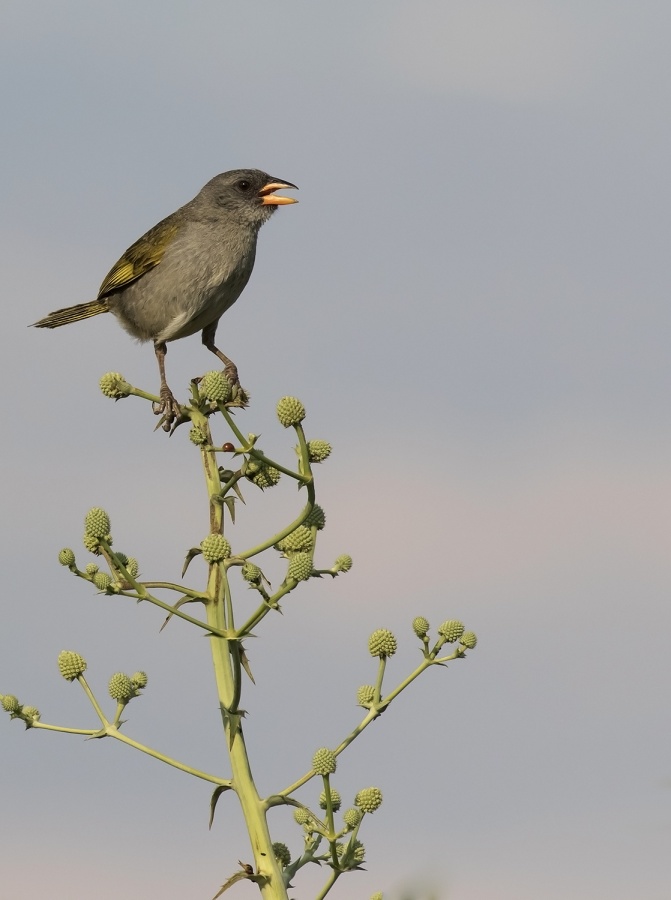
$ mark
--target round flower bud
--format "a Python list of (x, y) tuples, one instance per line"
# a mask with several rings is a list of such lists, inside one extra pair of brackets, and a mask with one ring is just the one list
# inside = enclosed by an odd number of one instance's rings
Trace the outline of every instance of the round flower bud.
[(331, 774), (336, 771), (336, 756), (334, 752), (327, 748), (320, 748), (315, 753), (312, 760), (312, 767), (315, 773), (323, 776)]
[(413, 619), (412, 626), (413, 630), (418, 638), (423, 638), (427, 635), (430, 626), (428, 620), (423, 617), (419, 616)]
[(459, 639), (464, 634), (464, 624), (457, 620), (447, 620), (438, 627), (438, 634), (445, 639), (446, 642), (452, 643)]
[(231, 398), (232, 387), (230, 382), (226, 375), (220, 371), (212, 371), (204, 375), (200, 382), (200, 394), (207, 399), (214, 402), (223, 403), (227, 402)]
[(324, 440), (312, 440), (307, 442), (308, 453), (310, 462), (315, 463), (320, 463), (328, 458), (332, 451), (332, 447), (331, 444)]
[(390, 657), (397, 651), (397, 641), (392, 632), (387, 629), (378, 629), (369, 637), (369, 651), (373, 657)]
[(102, 376), (99, 382), (100, 389), (105, 396), (116, 399), (127, 397), (130, 392), (131, 385), (127, 383), (120, 373), (111, 372)]
[(61, 565), (66, 566), (71, 566), (75, 564), (75, 555), (72, 549), (68, 548), (65, 548), (60, 551), (58, 555), (58, 559)]
[(313, 568), (312, 559), (310, 555), (306, 553), (295, 553), (292, 557), (289, 563), (287, 574), (287, 578), (299, 581), (304, 581), (309, 579)]
[(275, 545), (277, 549), (283, 552), (294, 552), (311, 550), (313, 545), (312, 534), (311, 529), (303, 525), (301, 525)]
[(383, 900), (383, 896), (382, 892), (375, 892), (372, 896), (371, 894), (370, 900)]
[(124, 553), (117, 551), (116, 552), (116, 556), (120, 563), (125, 567), (127, 567), (128, 563), (128, 558)]
[(93, 508), (86, 514), (85, 521), (85, 533), (95, 538), (102, 539), (106, 539), (111, 530), (111, 523), (108, 515), (102, 508)]
[(211, 533), (202, 541), (200, 546), (205, 560), (209, 563), (217, 563), (231, 556), (231, 546), (227, 539), (222, 535), (218, 533)]
[(208, 443), (208, 437), (204, 429), (197, 425), (193, 425), (189, 432), (189, 437), (190, 441), (197, 445), (202, 445)]
[(306, 527), (315, 527), (319, 530), (322, 530), (325, 526), (325, 513), (321, 506), (315, 504), (303, 523)]
[[(333, 811), (337, 811), (341, 808), (342, 801), (340, 793), (331, 787), (330, 791), (331, 801)], [(319, 800), (319, 805), (321, 809), (325, 810), (327, 809), (326, 792), (322, 790)]]
[(352, 807), (343, 813), (343, 820), (349, 829), (353, 829), (361, 822), (362, 814), (360, 810), (354, 807)]
[(252, 476), (252, 482), (262, 489), (273, 487), (278, 483), (281, 477), (281, 473), (275, 467), (264, 465)]
[(348, 572), (352, 568), (353, 562), (352, 557), (346, 554), (344, 554), (337, 557), (333, 567), (336, 572)]
[(39, 721), (40, 717), (40, 710), (33, 706), (24, 706), (21, 711), (21, 712), (24, 717), (33, 721)]
[(300, 825), (304, 825), (308, 823), (311, 818), (310, 814), (307, 809), (303, 807), (299, 807), (294, 809), (293, 815), (296, 822)]
[(139, 573), (139, 565), (137, 559), (129, 557), (126, 565), (126, 569), (128, 573), (132, 578), (136, 578)]
[(476, 634), (472, 631), (468, 631), (461, 636), (460, 643), (468, 649), (474, 649), (477, 643), (477, 638)]
[(85, 548), (90, 552), (96, 555), (101, 555), (101, 549), (99, 539), (94, 537), (86, 532), (83, 537), (83, 544)]
[(72, 681), (82, 675), (87, 668), (87, 664), (83, 657), (75, 652), (64, 650), (59, 653), (58, 660), (58, 667), (61, 675), (68, 681)]
[(357, 704), (365, 708), (369, 708), (373, 702), (375, 694), (375, 689), (373, 685), (361, 685), (357, 691)]
[(260, 584), (262, 577), (262, 571), (258, 566), (250, 562), (246, 562), (242, 568), (242, 575), (243, 579), (252, 584)]
[(148, 682), (148, 677), (146, 673), (142, 671), (139, 671), (134, 673), (131, 677), (132, 686), (135, 690), (139, 690), (145, 688)]
[(378, 809), (382, 802), (383, 797), (380, 789), (375, 787), (370, 787), (359, 791), (355, 797), (355, 805), (364, 812), (371, 813)]
[(107, 591), (112, 583), (112, 578), (108, 574), (101, 572), (97, 572), (93, 577), (93, 582), (96, 587), (101, 591)]
[(85, 570), (86, 574), (93, 576), (98, 573), (99, 569), (98, 565), (94, 563), (90, 563), (86, 565)]
[(274, 842), (272, 845), (273, 852), (277, 860), (284, 869), (291, 861), (291, 854), (286, 844), (279, 842)]
[(299, 424), (306, 417), (306, 411), (304, 406), (297, 398), (286, 396), (279, 400), (276, 409), (278, 418), (280, 422), (285, 428)]
[(120, 672), (115, 674), (109, 679), (108, 689), (110, 697), (118, 702), (127, 703), (134, 696), (134, 692), (131, 680), (126, 674)]
[(19, 711), (21, 707), (17, 697), (13, 695), (2, 695), (1, 704), (4, 710), (9, 713), (15, 713)]
[(341, 843), (336, 844), (336, 851), (339, 858), (342, 858), (346, 849), (350, 851), (348, 854), (352, 860), (353, 866), (364, 862), (365, 856), (365, 849), (363, 844), (360, 841), (356, 840), (351, 843), (351, 846), (347, 846)]

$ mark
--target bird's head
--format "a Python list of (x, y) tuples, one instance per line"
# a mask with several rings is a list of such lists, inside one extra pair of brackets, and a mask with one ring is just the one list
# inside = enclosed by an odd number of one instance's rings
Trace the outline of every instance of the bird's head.
[(257, 229), (266, 221), (278, 206), (299, 202), (296, 199), (279, 195), (274, 191), (285, 189), (297, 189), (295, 185), (256, 169), (239, 169), (226, 172), (216, 176), (208, 182), (189, 205), (196, 217), (201, 218), (221, 220), (227, 218), (238, 223)]

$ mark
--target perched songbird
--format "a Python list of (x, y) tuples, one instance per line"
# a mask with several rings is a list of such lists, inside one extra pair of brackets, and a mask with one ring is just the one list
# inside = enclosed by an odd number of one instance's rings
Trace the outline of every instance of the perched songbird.
[(103, 281), (96, 300), (55, 311), (33, 325), (42, 328), (52, 328), (111, 311), (127, 331), (140, 341), (153, 341), (160, 372), (160, 403), (155, 411), (163, 416), (163, 428), (168, 431), (179, 412), (179, 407), (166, 381), (165, 366), (167, 343), (202, 331), (202, 343), (225, 364), (227, 374), (234, 384), (238, 383), (236, 366), (214, 344), (219, 318), (238, 298), (249, 280), (254, 264), (258, 231), (279, 205), (298, 202), (292, 198), (279, 196), (273, 191), (297, 186), (254, 169), (239, 169), (217, 175), (203, 187), (196, 197), (153, 227), (127, 250)]

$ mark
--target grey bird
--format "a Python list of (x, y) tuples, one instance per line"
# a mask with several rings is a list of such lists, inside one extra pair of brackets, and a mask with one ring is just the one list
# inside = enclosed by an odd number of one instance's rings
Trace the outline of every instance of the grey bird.
[(125, 330), (140, 341), (153, 341), (160, 374), (160, 401), (154, 411), (163, 416), (160, 424), (168, 432), (181, 410), (166, 382), (165, 363), (168, 343), (201, 331), (203, 344), (223, 362), (229, 379), (238, 385), (238, 374), (234, 363), (215, 346), (214, 340), (219, 319), (238, 298), (248, 282), (254, 265), (258, 232), (279, 205), (295, 203), (295, 199), (277, 195), (273, 191), (297, 186), (254, 169), (238, 169), (217, 175), (203, 187), (196, 197), (153, 227), (127, 250), (104, 279), (96, 300), (54, 311), (33, 325), (40, 328), (54, 328), (106, 312), (113, 313)]

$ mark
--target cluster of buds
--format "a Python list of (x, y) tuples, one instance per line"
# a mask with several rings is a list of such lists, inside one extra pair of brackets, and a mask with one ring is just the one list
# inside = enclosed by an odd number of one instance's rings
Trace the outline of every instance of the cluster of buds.
[(26, 728), (30, 728), (36, 722), (40, 720), (40, 712), (36, 707), (28, 705), (21, 704), (16, 696), (9, 694), (6, 695), (0, 694), (0, 705), (5, 712), (9, 713), (11, 719), (18, 719), (24, 722)]
[(148, 676), (144, 671), (139, 671), (130, 676), (122, 672), (116, 673), (110, 678), (108, 685), (108, 690), (110, 697), (119, 703), (125, 705), (132, 699), (140, 695), (143, 688), (145, 688), (148, 682)]
[(86, 549), (98, 557), (104, 556), (109, 564), (111, 573), (101, 572), (98, 563), (89, 562), (82, 571), (78, 569), (74, 551), (67, 547), (59, 551), (58, 558), (60, 564), (69, 568), (74, 574), (91, 582), (103, 593), (111, 594), (117, 592), (126, 580), (126, 575), (135, 580), (139, 573), (138, 560), (121, 552), (106, 551), (102, 542), (111, 548), (112, 539), (110, 518), (104, 510), (95, 506), (85, 515), (83, 543)]

